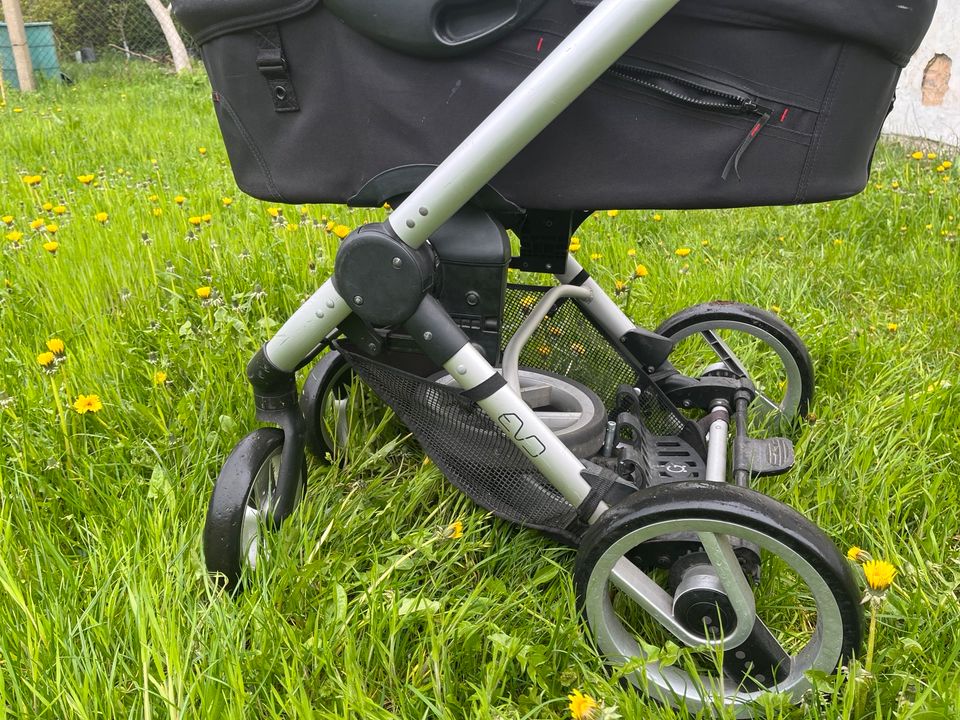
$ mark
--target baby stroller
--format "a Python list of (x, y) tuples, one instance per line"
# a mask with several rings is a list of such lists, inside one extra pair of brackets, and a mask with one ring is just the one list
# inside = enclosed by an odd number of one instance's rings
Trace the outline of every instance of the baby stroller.
[[(813, 394), (812, 362), (799, 336), (773, 313), (737, 303), (710, 303), (683, 310), (652, 331), (637, 327), (568, 252), (571, 235), (592, 211), (603, 208), (713, 208), (813, 202), (847, 197), (861, 191), (899, 73), (931, 22), (936, 0), (761, 0), (277, 0), (268, 7), (247, 0), (174, 0), (177, 17), (201, 45), (222, 132), (239, 187), (255, 197), (282, 202), (332, 202), (394, 209), (386, 221), (358, 227), (341, 243), (333, 274), (247, 365), (259, 420), (269, 424), (244, 438), (226, 460), (211, 497), (203, 541), (207, 567), (234, 591), (242, 586), (244, 569), (256, 563), (263, 534), (277, 529), (295, 510), (306, 481), (305, 450), (329, 460), (343, 434), (344, 409), (357, 377), (391, 407), (450, 481), (493, 514), (578, 548), (574, 577), (580, 608), (606, 663), (616, 666), (641, 660), (625, 678), (663, 702), (696, 709), (719, 700), (739, 716), (750, 716), (762, 692), (784, 693), (797, 703), (811, 685), (811, 671), (831, 673), (861, 646), (860, 593), (847, 562), (823, 532), (795, 511), (748, 487), (754, 478), (784, 473), (793, 465), (793, 445), (778, 432), (805, 414)], [(658, 627), (684, 646), (704, 651), (692, 665), (672, 666), (650, 654), (650, 629)], [(775, 628), (790, 612), (767, 616), (757, 608), (770, 588), (810, 607), (799, 628)], [(736, 341), (748, 337), (774, 358), (775, 374), (757, 374)], [(713, 359), (692, 372), (681, 364), (685, 341), (702, 338)], [(550, 287), (510, 286), (508, 268), (555, 276)], [(295, 374), (318, 358), (299, 394)], [(771, 585), (771, 568), (791, 580)]]

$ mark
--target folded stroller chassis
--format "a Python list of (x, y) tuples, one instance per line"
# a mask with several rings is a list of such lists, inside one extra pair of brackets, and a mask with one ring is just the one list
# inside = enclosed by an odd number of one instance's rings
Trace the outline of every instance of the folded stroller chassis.
[[(605, 0), (454, 153), (400, 203), (385, 222), (360, 227), (342, 242), (333, 275), (284, 325), (247, 366), (259, 420), (279, 426), (256, 431), (241, 442), (227, 460), (211, 499), (204, 541), (208, 567), (238, 589), (242, 571), (256, 563), (263, 532), (275, 529), (294, 511), (305, 483), (305, 448), (322, 453), (331, 442), (319, 418), (345, 397), (351, 371), (385, 397), (452, 481), (475, 497), (491, 491), (482, 478), (503, 478), (524, 487), (526, 508), (515, 512), (495, 499), (483, 503), (495, 512), (578, 546), (575, 579), (580, 605), (607, 664), (650, 658), (627, 679), (663, 702), (694, 709), (713, 703), (729, 705), (738, 716), (751, 716), (761, 692), (783, 692), (796, 701), (810, 688), (809, 670), (831, 673), (860, 646), (859, 593), (846, 561), (819, 529), (790, 508), (746, 487), (753, 476), (784, 473), (792, 464), (792, 445), (781, 437), (751, 438), (749, 432), (802, 415), (813, 391), (810, 360), (797, 335), (772, 314), (733, 303), (712, 303), (681, 312), (652, 333), (636, 327), (571, 256), (553, 270), (559, 285), (520, 304), (520, 321), (500, 358), (476, 339), (475, 326), (453, 317), (438, 284), (445, 250), (438, 237), (449, 220), (466, 212), (489, 231), (491, 216), (464, 208), (494, 175), (674, 5), (674, 0)], [(562, 310), (579, 313), (580, 326), (603, 340), (628, 377), (602, 398), (561, 372), (538, 371), (521, 362), (530, 337)], [(786, 389), (779, 398), (762, 391), (722, 330), (757, 338), (782, 364)], [(764, 592), (806, 598), (816, 618), (813, 630), (779, 633), (764, 622), (801, 620), (787, 611), (760, 619)], [(649, 656), (651, 627), (656, 627), (700, 656), (700, 672), (669, 666)], [(470, 467), (478, 485), (445, 447), (438, 423), (423, 408), (451, 417), (479, 450)], [(717, 361), (696, 376), (679, 372), (673, 354), (679, 342), (692, 336), (705, 338)], [(294, 374), (333, 343), (336, 349), (322, 356), (300, 397)], [(625, 603), (640, 607), (650, 618), (639, 625), (626, 619)], [(569, 340), (566, 348), (588, 365), (593, 351)], [(395, 367), (398, 358), (417, 359), (417, 369)], [(787, 582), (762, 571), (770, 559)], [(537, 496), (554, 511), (537, 515)], [(567, 226), (557, 236), (566, 247)]]

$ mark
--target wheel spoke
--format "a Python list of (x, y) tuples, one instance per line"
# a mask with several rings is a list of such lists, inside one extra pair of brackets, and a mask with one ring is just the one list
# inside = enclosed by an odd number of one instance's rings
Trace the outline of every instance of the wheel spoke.
[(737, 621), (735, 631), (725, 638), (725, 647), (733, 647), (739, 645), (749, 636), (756, 618), (756, 610), (755, 599), (728, 538), (724, 535), (702, 532), (698, 536), (719, 578), (724, 591), (736, 613)]
[(750, 377), (743, 363), (728, 345), (712, 330), (702, 330), (701, 334), (714, 351), (718, 358), (732, 371), (745, 378)]

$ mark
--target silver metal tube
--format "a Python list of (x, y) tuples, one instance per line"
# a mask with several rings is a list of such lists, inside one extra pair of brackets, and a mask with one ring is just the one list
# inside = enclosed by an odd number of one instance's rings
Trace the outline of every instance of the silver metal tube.
[(521, 351), (555, 303), (561, 298), (566, 297), (577, 298), (586, 302), (590, 301), (592, 294), (590, 290), (571, 285), (561, 285), (552, 288), (544, 294), (541, 299), (518, 328), (504, 350), (502, 361), (503, 376), (507, 383), (516, 393), (520, 394), (519, 369), (519, 359)]
[[(592, 487), (580, 474), (584, 468), (583, 464), (557, 437), (510, 386), (505, 386), (477, 404), (503, 429), (513, 443), (522, 450), (544, 477), (574, 506), (579, 506)], [(442, 366), (463, 389), (471, 389), (492, 377), (497, 372), (472, 345), (467, 344)], [(602, 500), (588, 522), (593, 522), (609, 508)]]
[(513, 92), (390, 216), (389, 223), (398, 236), (411, 247), (419, 247), (438, 228), (466, 203), (555, 118), (580, 95), (666, 13), (676, 4), (677, 0), (603, 0), (580, 24)]
[[(593, 320), (612, 338), (619, 339), (628, 332), (635, 329), (636, 325), (604, 291), (591, 276), (581, 286), (591, 291), (593, 296), (589, 305), (578, 303), (586, 315)], [(568, 283), (580, 273), (583, 269), (572, 255), (568, 255), (565, 272), (555, 276), (560, 283)]]
[[(711, 423), (708, 436), (707, 455), (705, 480), (709, 482), (725, 482), (726, 478), (727, 454), (727, 443), (729, 424), (728, 419), (718, 418)], [(727, 410), (719, 406), (712, 411)]]
[(280, 370), (292, 372), (314, 348), (330, 334), (351, 312), (345, 301), (334, 288), (332, 279), (328, 279), (284, 324), (266, 346), (265, 353), (269, 361)]

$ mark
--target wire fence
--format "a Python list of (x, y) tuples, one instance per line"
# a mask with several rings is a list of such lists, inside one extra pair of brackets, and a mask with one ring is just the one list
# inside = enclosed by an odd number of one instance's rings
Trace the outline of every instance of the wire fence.
[[(171, 50), (160, 25), (145, 0), (21, 0), (31, 58), (36, 76), (41, 82), (69, 78), (78, 63), (95, 63), (107, 61), (149, 62), (166, 65), (171, 63)], [(6, 23), (0, 25), (0, 62), (7, 87), (19, 87)], [(187, 34), (180, 32), (190, 54), (196, 55), (196, 50)]]

